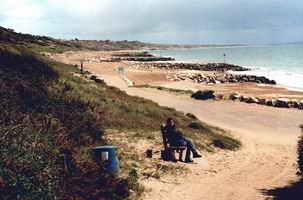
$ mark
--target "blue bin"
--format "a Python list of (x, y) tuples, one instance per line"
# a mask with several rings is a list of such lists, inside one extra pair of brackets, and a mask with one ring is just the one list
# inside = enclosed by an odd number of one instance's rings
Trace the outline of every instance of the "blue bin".
[(93, 150), (93, 154), (96, 161), (101, 163), (104, 164), (106, 169), (114, 173), (119, 173), (119, 163), (117, 155), (116, 157), (116, 152), (117, 148), (114, 146), (97, 146), (99, 147), (95, 147), (91, 150)]

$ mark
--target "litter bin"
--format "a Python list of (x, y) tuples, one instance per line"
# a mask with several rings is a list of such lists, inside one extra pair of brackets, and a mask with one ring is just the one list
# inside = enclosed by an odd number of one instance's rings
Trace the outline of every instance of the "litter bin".
[(114, 146), (97, 146), (99, 147), (95, 147), (91, 150), (93, 150), (93, 154), (94, 158), (97, 162), (101, 162), (104, 165), (106, 169), (114, 173), (119, 173), (119, 163), (117, 155), (116, 157), (116, 152), (117, 148)]

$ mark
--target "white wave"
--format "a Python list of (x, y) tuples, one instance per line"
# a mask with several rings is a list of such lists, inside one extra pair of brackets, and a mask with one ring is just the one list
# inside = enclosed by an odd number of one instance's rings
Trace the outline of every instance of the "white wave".
[(281, 70), (277, 70), (270, 68), (262, 67), (258, 67), (260, 68), (254, 68), (254, 70), (242, 72), (233, 72), (229, 71), (229, 73), (238, 74), (243, 74), (261, 76), (265, 76), (265, 77), (276, 81), (277, 83), (278, 84), (284, 86), (288, 88), (297, 89), (303, 89), (303, 73), (293, 72)]

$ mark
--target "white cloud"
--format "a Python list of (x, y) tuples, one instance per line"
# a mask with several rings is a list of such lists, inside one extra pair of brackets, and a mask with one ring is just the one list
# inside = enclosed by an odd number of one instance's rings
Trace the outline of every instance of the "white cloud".
[[(155, 0), (0, 0), (0, 26), (6, 26), (22, 32), (68, 38), (74, 37), (96, 39), (116, 39), (141, 40), (153, 42), (164, 42), (195, 43), (222, 43), (226, 42), (231, 43), (262, 42), (267, 43), (273, 38), (277, 40), (301, 40), (303, 23), (302, 19), (303, 5), (302, 0), (292, 0), (291, 4), (283, 0), (254, 0), (250, 1), (236, 0)], [(292, 34), (283, 34), (287, 30)]]
[(74, 17), (83, 16), (90, 16), (93, 14), (102, 12), (102, 10), (106, 8), (110, 2), (110, 0), (48, 0), (47, 3), (50, 7), (54, 9), (54, 8), (58, 11), (60, 11), (66, 14), (73, 14), (76, 16)]
[(43, 8), (29, 0), (8, 0), (10, 1), (5, 0), (1, 0), (0, 5), (0, 10), (2, 15), (7, 18), (12, 19), (32, 20), (38, 20), (42, 15)]
[(0, 20), (1, 26), (3, 26), (15, 29), (17, 31), (23, 32), (34, 33), (33, 29), (34, 30), (38, 28), (37, 23), (42, 17), (44, 12), (44, 8), (40, 5), (33, 2), (29, 0), (0, 0), (0, 14), (1, 12)]

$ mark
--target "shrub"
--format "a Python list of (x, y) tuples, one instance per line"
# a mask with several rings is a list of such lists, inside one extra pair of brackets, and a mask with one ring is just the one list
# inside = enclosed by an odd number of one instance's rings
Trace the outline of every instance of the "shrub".
[(197, 120), (198, 119), (194, 114), (190, 113), (186, 113), (186, 116), (193, 120)]
[(200, 100), (214, 99), (215, 98), (214, 91), (210, 90), (200, 91), (200, 90), (196, 92), (191, 95), (192, 98)]
[(22, 197), (24, 199), (53, 199), (58, 195), (59, 189), (58, 185), (56, 184), (58, 180), (58, 169), (55, 165), (55, 160), (57, 149), (48, 137), (48, 136), (43, 133), (32, 130), (21, 125), (22, 126), (8, 127), (0, 127), (0, 176), (4, 183), (0, 189), (0, 197), (6, 199), (18, 199), (18, 197)]
[(225, 149), (226, 148), (226, 144), (221, 140), (217, 139), (214, 139), (213, 142), (214, 146), (219, 147), (217, 148)]
[(206, 129), (205, 128), (200, 122), (196, 121), (192, 122), (189, 124), (189, 126), (190, 128), (200, 130)]
[(214, 146), (222, 149), (234, 150), (241, 147), (241, 142), (240, 144), (239, 140), (234, 139), (227, 136), (221, 135), (217, 135), (217, 136), (215, 139), (214, 137), (212, 142)]

